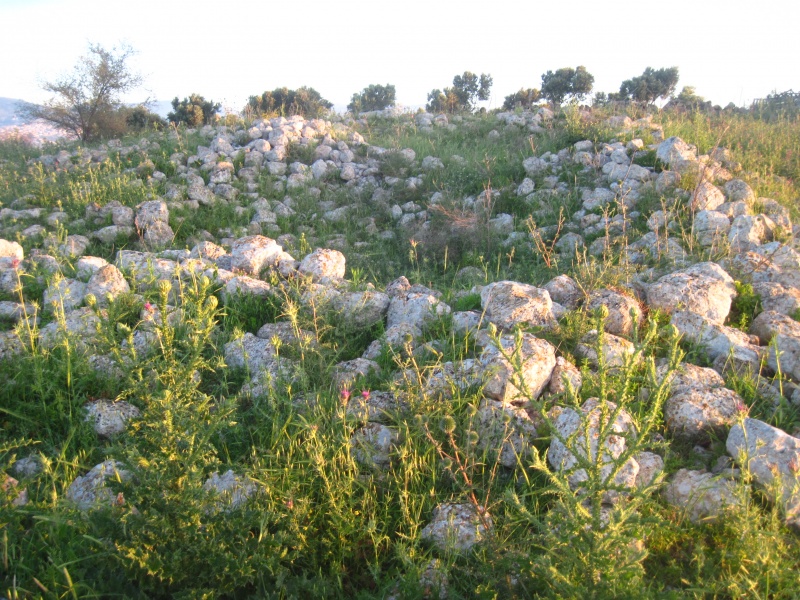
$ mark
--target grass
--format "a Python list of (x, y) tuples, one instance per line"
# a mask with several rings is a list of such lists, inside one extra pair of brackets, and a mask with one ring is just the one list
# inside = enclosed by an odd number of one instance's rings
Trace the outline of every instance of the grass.
[[(420, 578), (433, 563), (447, 579), (448, 598), (611, 597), (662, 598), (795, 598), (800, 545), (779, 514), (753, 487), (746, 469), (737, 487), (742, 506), (724, 519), (694, 525), (659, 496), (662, 481), (680, 468), (710, 467), (724, 452), (723, 440), (712, 441), (703, 457), (680, 440), (664, 440), (662, 406), (668, 390), (653, 378), (655, 359), (703, 361), (701, 354), (672, 337), (666, 315), (653, 313), (632, 338), (637, 352), (622, 369), (582, 367), (582, 388), (533, 400), (526, 408), (544, 421), (515, 469), (500, 466), (500, 449), (513, 433), (511, 420), (502, 421), (499, 438), (481, 439), (481, 388), (475, 385), (443, 397), (394, 377), (409, 368), (419, 379), (445, 364), (481, 356), (474, 334), (456, 334), (447, 314), (431, 322), (420, 338), (437, 351), (414, 354), (384, 350), (377, 361), (382, 369), (353, 386), (352, 395), (390, 390), (403, 402), (382, 417), (396, 439), (384, 468), (365, 462), (350, 441), (367, 423), (349, 412), (330, 376), (338, 363), (355, 358), (383, 334), (384, 324), (358, 329), (334, 312), (303, 300), (308, 281), (271, 279), (272, 296), (222, 298), (221, 284), (185, 272), (180, 288), (143, 280), (100, 312), (95, 341), (87, 346), (70, 334), (51, 348), (31, 341), (47, 322), (2, 323), (3, 335), (15, 328), (26, 342), (22, 353), (0, 360), (0, 467), (26, 488), (31, 501), (24, 508), (12, 505), (14, 491), (0, 491), (0, 592), (9, 598), (68, 597), (431, 598)], [(382, 289), (399, 275), (440, 291), (453, 310), (482, 310), (478, 284), (507, 279), (540, 285), (562, 272), (574, 278), (583, 291), (630, 286), (639, 273), (662, 262), (633, 265), (615, 250), (606, 256), (545, 254), (536, 244), (529, 218), (539, 227), (568, 226), (581, 205), (581, 188), (597, 185), (592, 173), (570, 165), (558, 174), (563, 190), (528, 203), (514, 192), (524, 176), (523, 159), (560, 150), (579, 140), (609, 141), (611, 132), (569, 110), (538, 133), (507, 127), (493, 115), (466, 116), (455, 127), (418, 131), (410, 117), (371, 120), (357, 128), (374, 145), (441, 159), (445, 168), (424, 173), (394, 152), (377, 160), (381, 177), (423, 176), (413, 190), (402, 182), (381, 195), (327, 178), (300, 189), (284, 189), (278, 177), (260, 173), (253, 198), (243, 183), (234, 182), (239, 198), (193, 209), (169, 203), (176, 248), (188, 247), (206, 230), (217, 239), (247, 234), (256, 201), (291, 205), (295, 213), (278, 217), (279, 233), (295, 236), (297, 259), (335, 239), (349, 260), (347, 290)], [(117, 201), (132, 207), (179, 184), (186, 159), (209, 137), (179, 129), (153, 134), (133, 152), (109, 149), (98, 163), (85, 161), (97, 148), (83, 150), (71, 168), (51, 169), (29, 160), (36, 153), (15, 143), (0, 143), (0, 208), (44, 207), (69, 214), (59, 229), (40, 219), (0, 222), (0, 238), (22, 239), (27, 257), (38, 244), (22, 238), (22, 228), (39, 222), (57, 239), (90, 232), (95, 225), (80, 222), (88, 205)], [(707, 153), (718, 144), (729, 148), (755, 190), (797, 210), (798, 120), (764, 121), (738, 114), (715, 116), (662, 113), (654, 120)], [(613, 469), (642, 449), (664, 455), (666, 474), (607, 513), (603, 500), (612, 485), (595, 453), (580, 458), (588, 476), (580, 494), (547, 462), (546, 451), (554, 438), (580, 453), (577, 438), (556, 431), (554, 407), (576, 409), (590, 398), (598, 398), (602, 438), (622, 409), (631, 415), (637, 429)], [(250, 374), (224, 366), (224, 344), (276, 321), (311, 334), (311, 341), (279, 345), (278, 356), (294, 362), (296, 379), (276, 377), (265, 394), (239, 394)], [(420, 539), (436, 505), (460, 501), (488, 508), (495, 526), (491, 536), (468, 552), (441, 549)], [(121, 461), (133, 477), (109, 483), (115, 502), (84, 514), (65, 498), (70, 482), (107, 458)], [(792, 432), (800, 417), (788, 402), (774, 406), (751, 376), (732, 374), (726, 384), (740, 394), (753, 416)], [(122, 435), (104, 440), (85, 420), (85, 404), (99, 398), (128, 401), (142, 412)], [(576, 346), (590, 329), (602, 330), (601, 316), (579, 309), (568, 311), (554, 329), (533, 332), (574, 363)], [(203, 487), (210, 474), (230, 470), (255, 482), (257, 490), (245, 504), (221, 513)], [(412, 202), (431, 212), (430, 196), (439, 192), (445, 209), (432, 216), (438, 237), (396, 222), (390, 208)], [(22, 265), (19, 289), (3, 291), (0, 299), (43, 304), (43, 291), (57, 274)], [(762, 309), (751, 286), (740, 281), (729, 323), (745, 330)], [(648, 213), (680, 202), (652, 191), (644, 193), (627, 233), (630, 242), (645, 232)], [(691, 215), (678, 212), (676, 237), (695, 261), (711, 257), (691, 242)], [(488, 224), (499, 213), (511, 214), (522, 237), (510, 244)], [(177, 307), (179, 319), (151, 327), (140, 320), (145, 303), (165, 314)], [(494, 190), (482, 214), (466, 222), (461, 201)], [(27, 455), (39, 458), (42, 470), (29, 478), (13, 473), (12, 464)], [(92, 355), (106, 356), (122, 367), (114, 375), (95, 370)], [(93, 243), (87, 252), (111, 260), (121, 246)], [(74, 277), (76, 258), (55, 256), (59, 274)], [(290, 146), (288, 160), (310, 161), (313, 147)], [(332, 223), (323, 214), (350, 205), (347, 219)], [(132, 350), (146, 330), (152, 342), (149, 351)], [(167, 183), (147, 183), (153, 168), (166, 174)], [(457, 273), (467, 265), (480, 273), (468, 282)], [(536, 190), (546, 189), (544, 176), (535, 176)], [(127, 249), (137, 248), (134, 238), (119, 241)], [(649, 154), (639, 164), (656, 165)]]

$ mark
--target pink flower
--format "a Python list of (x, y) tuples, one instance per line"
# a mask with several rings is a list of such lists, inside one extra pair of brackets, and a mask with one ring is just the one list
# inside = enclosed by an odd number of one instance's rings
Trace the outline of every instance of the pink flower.
[(154, 311), (154, 307), (151, 303), (147, 302), (144, 305), (144, 309), (149, 312), (153, 312)]
[(370, 390), (367, 389), (362, 391), (361, 394), (364, 400), (368, 400), (370, 396)]
[(19, 266), (20, 265), (20, 261), (18, 258), (14, 258), (13, 260), (12, 258), (11, 265), (12, 269), (16, 270)]
[(351, 395), (351, 391), (346, 388), (345, 388), (341, 390), (341, 396), (342, 402), (346, 404), (349, 400)]

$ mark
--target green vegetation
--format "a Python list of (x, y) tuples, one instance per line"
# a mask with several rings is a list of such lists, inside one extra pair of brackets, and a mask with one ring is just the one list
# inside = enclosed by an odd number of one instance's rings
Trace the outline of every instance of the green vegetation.
[(452, 87), (447, 87), (443, 90), (435, 89), (428, 94), (428, 103), (426, 110), (437, 113), (442, 112), (450, 113), (471, 112), (476, 109), (478, 101), (488, 101), (493, 80), (491, 76), (483, 73), (479, 76), (469, 71), (465, 71), (462, 75), (455, 75)]
[(212, 122), (222, 105), (211, 100), (206, 100), (203, 96), (193, 93), (189, 97), (181, 100), (176, 96), (171, 103), (173, 109), (168, 115), (168, 119), (171, 123), (178, 124), (185, 124), (191, 127), (199, 127)]
[(594, 78), (583, 65), (576, 68), (567, 67), (552, 71), (548, 71), (542, 75), (541, 96), (558, 107), (567, 98), (579, 100), (590, 94), (594, 83)]
[[(39, 218), (3, 212), (3, 239), (20, 241), (28, 258), (44, 247), (58, 269), (15, 265), (13, 291), (2, 291), (0, 299), (39, 307), (37, 317), (0, 321), (0, 336), (18, 334), (21, 352), (0, 357), (0, 477), (15, 477), (0, 484), (0, 594), (12, 598), (66, 597), (195, 598), (437, 598), (437, 577), (446, 577), (447, 598), (792, 598), (797, 596), (798, 538), (744, 470), (734, 490), (742, 504), (719, 519), (693, 523), (659, 493), (665, 481), (681, 468), (712, 468), (725, 453), (724, 439), (710, 439), (703, 448), (664, 436), (665, 377), (656, 377), (656, 365), (671, 371), (696, 350), (678, 339), (667, 315), (652, 311), (630, 337), (634, 348), (621, 367), (608, 364), (602, 353), (604, 313), (570, 309), (553, 328), (519, 327), (514, 334), (534, 333), (580, 367), (584, 385), (532, 399), (523, 409), (543, 422), (512, 467), (502, 466), (500, 449), (513, 435), (511, 419), (502, 419), (494, 445), (481, 438), (483, 391), (477, 384), (437, 393), (418, 383), (449, 362), (476, 358), (481, 352), (475, 333), (459, 332), (450, 314), (432, 319), (420, 338), (427, 347), (382, 347), (375, 362), (382, 368), (341, 387), (332, 378), (337, 363), (359, 357), (383, 333), (384, 321), (362, 328), (316, 296), (308, 280), (261, 273), (270, 290), (261, 296), (229, 293), (213, 266), (196, 271), (180, 252), (211, 236), (220, 245), (253, 232), (253, 216), (272, 212), (257, 226), (300, 260), (315, 247), (341, 247), (349, 262), (341, 293), (382, 290), (398, 276), (439, 291), (453, 311), (482, 311), (479, 285), (506, 279), (541, 285), (563, 272), (574, 278), (584, 296), (603, 288), (631, 290), (635, 274), (668, 264), (655, 248), (641, 265), (619, 249), (649, 231), (646, 218), (657, 209), (671, 214), (670, 236), (696, 261), (721, 259), (726, 249), (699, 248), (692, 238), (691, 213), (684, 198), (643, 190), (636, 211), (604, 253), (554, 250), (596, 180), (580, 165), (569, 165), (553, 177), (524, 170), (523, 160), (549, 152), (573, 157), (572, 143), (587, 140), (598, 148), (615, 138), (624, 144), (650, 132), (613, 132), (603, 122), (615, 112), (641, 118), (642, 106), (610, 106), (585, 117), (575, 105), (542, 122), (536, 132), (504, 123), (494, 114), (469, 114), (488, 77), (466, 73), (443, 93), (453, 127), (417, 128), (413, 115), (340, 122), (334, 116), (328, 132), (384, 180), (398, 178), (391, 186), (349, 186), (328, 175), (294, 188), (264, 167), (229, 184), (234, 193), (197, 205), (188, 200), (187, 170), (194, 167), (206, 183), (222, 156), (205, 164), (196, 149), (212, 137), (182, 118), (174, 128), (123, 137), (119, 145), (47, 147), (48, 156), (67, 149), (69, 158), (51, 165), (36, 159), (40, 152), (16, 143), (0, 142), (0, 209), (47, 208)], [(180, 277), (159, 283), (155, 266), (129, 280), (133, 289), (104, 307), (92, 304), (94, 342), (87, 345), (78, 334), (61, 335), (50, 345), (36, 341), (42, 328), (64, 323), (65, 313), (45, 311), (43, 293), (52, 280), (76, 275), (78, 261), (62, 248), (68, 235), (88, 235), (113, 219), (92, 216), (115, 200), (130, 209), (153, 197), (168, 199), (175, 254), (163, 254)], [(698, 112), (690, 109), (655, 113), (651, 120), (705, 152), (727, 147), (757, 196), (774, 198), (797, 214), (800, 193), (800, 120), (788, 114), (765, 119), (748, 112)], [(627, 448), (611, 463), (578, 456), (586, 477), (579, 491), (546, 461), (551, 442), (579, 443), (554, 428), (560, 410), (575, 409), (596, 398), (600, 435), (623, 437)], [(468, 552), (437, 548), (420, 536), (436, 506), (447, 501), (488, 509), (494, 531)], [(288, 361), (293, 370), (242, 391), (254, 373), (226, 365), (225, 345), (281, 322), (295, 337), (273, 341), (274, 358)], [(364, 460), (352, 437), (368, 423), (348, 402), (387, 390), (403, 400), (381, 417), (397, 438), (383, 467)], [(725, 384), (741, 395), (751, 415), (793, 432), (800, 417), (787, 400), (776, 406), (750, 374), (730, 373)], [(613, 478), (627, 460), (643, 450), (663, 456), (666, 472), (613, 506), (606, 502)], [(71, 482), (104, 460), (117, 460), (127, 473), (108, 480), (109, 501), (85, 513), (66, 498)], [(86, 405), (99, 398), (129, 402), (140, 411), (123, 434), (103, 439), (86, 420)], [(203, 487), (210, 476), (230, 471), (253, 482), (255, 493), (239, 505)], [(313, 115), (325, 101), (303, 113), (298, 97), (278, 89), (250, 100), (254, 112)], [(745, 330), (762, 308), (751, 284), (739, 282), (728, 324)], [(577, 68), (557, 96), (554, 73), (541, 95), (555, 102), (590, 92)], [(93, 240), (85, 253), (113, 260), (119, 249), (137, 250), (138, 233), (108, 244)], [(432, 225), (400, 224), (391, 208), (411, 203)], [(594, 328), (598, 367), (578, 358), (577, 344)], [(285, 163), (314, 161), (316, 146), (292, 142)], [(621, 201), (583, 215), (612, 220), (629, 212)], [(42, 471), (25, 477), (13, 465), (25, 456), (39, 461)], [(90, 356), (105, 356), (124, 367), (110, 373), (97, 369)], [(654, 152), (646, 147), (630, 161), (661, 169)], [(240, 120), (222, 132), (243, 140), (252, 121)], [(539, 100), (535, 89), (514, 94), (514, 109)], [(496, 219), (507, 214), (520, 236), (513, 244)], [(613, 428), (622, 410), (631, 415), (633, 433)], [(186, 99), (186, 114), (201, 114), (204, 98)], [(243, 151), (230, 159), (238, 172), (253, 163)], [(427, 155), (441, 160), (442, 167), (423, 171), (419, 165)], [(33, 223), (45, 227), (44, 241), (25, 232)], [(370, 146), (351, 143), (349, 127), (357, 129)], [(47, 215), (58, 208), (67, 214), (56, 228)], [(23, 487), (30, 499), (24, 507), (11, 503)], [(535, 184), (531, 193), (516, 193), (526, 176)], [(605, 234), (583, 230), (587, 246)]]
[(351, 99), (351, 103), (347, 106), (347, 110), (357, 113), (362, 112), (383, 110), (394, 105), (396, 101), (396, 90), (394, 85), (380, 85), (372, 84), (360, 92), (354, 93)]
[(244, 111), (256, 116), (273, 115), (285, 116), (302, 115), (310, 119), (324, 116), (332, 107), (332, 103), (323, 98), (314, 88), (304, 86), (295, 90), (291, 90), (285, 87), (263, 92), (261, 95), (250, 96)]
[(678, 67), (662, 68), (657, 70), (647, 67), (642, 75), (623, 81), (620, 87), (619, 93), (614, 95), (614, 99), (621, 100), (630, 100), (644, 104), (650, 104), (659, 98), (666, 98), (673, 93), (679, 79)]

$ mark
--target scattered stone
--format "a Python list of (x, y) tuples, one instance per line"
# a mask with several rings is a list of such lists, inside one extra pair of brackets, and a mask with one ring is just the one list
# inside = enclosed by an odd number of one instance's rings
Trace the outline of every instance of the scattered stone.
[(255, 482), (246, 477), (235, 474), (232, 470), (228, 470), (221, 477), (216, 471), (203, 483), (203, 491), (212, 495), (211, 505), (207, 511), (211, 513), (227, 513), (242, 507), (257, 491), (258, 487)]
[(130, 473), (124, 469), (122, 464), (113, 460), (108, 460), (95, 466), (83, 476), (78, 476), (70, 485), (66, 493), (66, 498), (75, 504), (80, 510), (85, 511), (95, 508), (113, 507), (122, 503), (121, 494), (115, 494), (105, 485), (107, 481), (125, 482), (130, 478)]
[(613, 290), (604, 289), (591, 292), (587, 305), (587, 310), (593, 311), (603, 306), (608, 310), (608, 316), (604, 322), (604, 329), (609, 333), (619, 336), (630, 336), (635, 327), (641, 327), (644, 321), (643, 311), (637, 300)]
[(656, 308), (668, 314), (681, 310), (689, 311), (700, 315), (714, 323), (722, 325), (730, 311), (731, 303), (736, 294), (734, 280), (717, 264), (710, 262), (694, 264), (686, 269), (679, 270), (664, 276), (655, 283), (647, 287), (646, 292), (647, 303), (652, 308)]
[(125, 401), (94, 400), (85, 406), (87, 412), (86, 421), (93, 422), (95, 431), (99, 436), (109, 438), (119, 434), (126, 430), (128, 421), (132, 419), (139, 418), (141, 414), (138, 408)]
[(500, 281), (484, 286), (481, 292), (481, 304), (487, 320), (503, 329), (509, 330), (518, 324), (546, 327), (553, 327), (556, 321), (553, 311), (553, 304), (549, 294), (546, 290), (529, 285), (510, 281)]
[(434, 509), (432, 521), (423, 528), (420, 535), (421, 539), (430, 542), (443, 551), (452, 550), (458, 552), (466, 552), (493, 532), (493, 524), (490, 514), (484, 508), (465, 503), (445, 503), (439, 505)]
[(386, 468), (391, 463), (390, 455), (399, 438), (398, 433), (385, 425), (378, 423), (369, 423), (355, 431), (350, 441), (351, 449), (354, 459), (362, 464)]
[(519, 403), (538, 398), (549, 382), (556, 364), (555, 348), (551, 344), (528, 333), (521, 333), (519, 337), (519, 343), (514, 335), (502, 335), (499, 340), (487, 342), (479, 360), (485, 372), (484, 394), (489, 398), (505, 404)]
[[(629, 356), (633, 355), (635, 348), (631, 342), (625, 339), (609, 333), (604, 333), (602, 337), (602, 344), (600, 348), (606, 367), (615, 368), (624, 366)], [(595, 368), (599, 367), (600, 362), (596, 346), (597, 346), (598, 334), (597, 330), (591, 330), (587, 335), (582, 338), (580, 343), (576, 346), (575, 353), (577, 357), (586, 359), (591, 366)]]
[(301, 262), (298, 271), (304, 275), (311, 276), (314, 281), (324, 283), (332, 283), (340, 281), (344, 278), (345, 272), (345, 258), (343, 254), (337, 250), (327, 249), (317, 249), (311, 254), (305, 257)]

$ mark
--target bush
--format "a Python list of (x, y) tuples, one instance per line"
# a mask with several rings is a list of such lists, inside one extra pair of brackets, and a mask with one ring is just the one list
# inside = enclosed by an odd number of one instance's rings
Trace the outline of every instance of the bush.
[(315, 89), (303, 86), (294, 91), (285, 87), (263, 92), (262, 95), (250, 96), (244, 111), (249, 111), (258, 116), (272, 115), (276, 114), (283, 116), (301, 115), (307, 118), (318, 118), (324, 116), (333, 107), (332, 103), (322, 97)]
[(172, 123), (178, 124), (183, 123), (191, 127), (197, 127), (209, 123), (213, 120), (214, 116), (221, 108), (221, 104), (215, 103), (211, 100), (207, 100), (202, 96), (192, 93), (189, 98), (184, 98), (181, 102), (176, 96), (171, 103), (174, 110), (168, 114), (168, 120)]
[(394, 85), (378, 85), (372, 84), (359, 93), (354, 93), (348, 106), (347, 109), (355, 113), (361, 112), (383, 110), (395, 104), (396, 100), (396, 91)]
[(128, 128), (137, 132), (164, 127), (167, 122), (157, 114), (152, 112), (143, 104), (125, 110), (125, 121)]
[(449, 113), (464, 112), (472, 112), (476, 107), (476, 102), (488, 100), (491, 87), (493, 83), (491, 75), (485, 74), (477, 75), (466, 70), (462, 75), (456, 75), (453, 80), (453, 86), (443, 90), (435, 89), (428, 94), (426, 110), (430, 112), (445, 112)]
[(575, 69), (568, 67), (559, 69), (555, 72), (549, 71), (542, 75), (542, 82), (541, 95), (558, 107), (566, 98), (582, 99), (591, 92), (595, 78), (588, 72), (584, 66), (579, 66)]
[(506, 96), (504, 101), (503, 108), (506, 110), (513, 110), (518, 107), (525, 109), (530, 109), (532, 105), (539, 101), (541, 97), (541, 91), (535, 88), (526, 89), (522, 88), (520, 90), (513, 94)]

